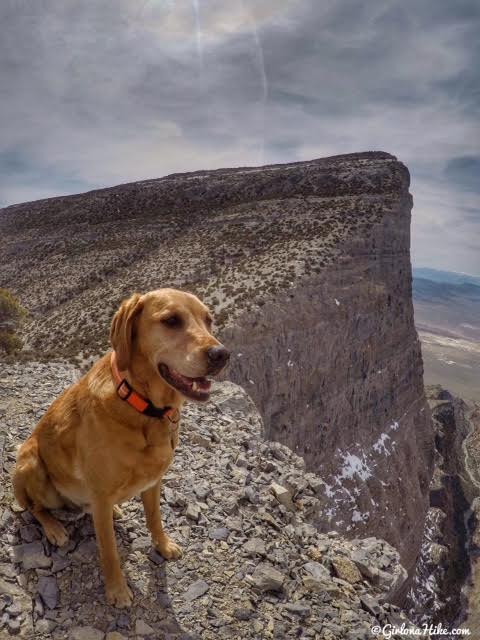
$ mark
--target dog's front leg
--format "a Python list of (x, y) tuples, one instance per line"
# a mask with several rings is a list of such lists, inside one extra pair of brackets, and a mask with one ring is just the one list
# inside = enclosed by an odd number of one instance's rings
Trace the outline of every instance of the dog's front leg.
[(108, 603), (120, 607), (127, 607), (131, 605), (132, 599), (132, 593), (128, 586), (120, 566), (120, 561), (117, 548), (113, 524), (113, 504), (108, 500), (101, 496), (96, 496), (92, 502), (92, 512), (98, 548), (105, 581), (106, 596)]
[(180, 546), (171, 540), (169, 536), (164, 531), (161, 519), (160, 508), (160, 504), (161, 482), (159, 482), (141, 494), (143, 504), (146, 518), (147, 526), (152, 536), (153, 543), (157, 551), (166, 559), (176, 559), (180, 557), (182, 553)]

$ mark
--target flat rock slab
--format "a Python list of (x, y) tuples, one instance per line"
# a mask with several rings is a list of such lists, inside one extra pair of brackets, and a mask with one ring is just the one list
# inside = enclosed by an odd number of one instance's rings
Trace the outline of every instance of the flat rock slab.
[(189, 586), (187, 590), (184, 595), (184, 599), (189, 602), (190, 602), (204, 595), (209, 589), (209, 585), (203, 580), (198, 580)]
[(52, 562), (50, 558), (46, 556), (44, 547), (41, 541), (18, 545), (13, 548), (13, 562), (20, 562), (25, 570), (32, 569), (46, 568), (50, 566)]

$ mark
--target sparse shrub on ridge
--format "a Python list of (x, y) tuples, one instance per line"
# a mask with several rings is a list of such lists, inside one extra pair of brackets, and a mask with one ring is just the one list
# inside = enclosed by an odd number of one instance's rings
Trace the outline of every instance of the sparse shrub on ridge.
[(22, 348), (22, 341), (17, 333), (20, 327), (21, 323), (27, 312), (12, 293), (6, 289), (0, 288), (0, 353), (11, 355), (18, 351)]

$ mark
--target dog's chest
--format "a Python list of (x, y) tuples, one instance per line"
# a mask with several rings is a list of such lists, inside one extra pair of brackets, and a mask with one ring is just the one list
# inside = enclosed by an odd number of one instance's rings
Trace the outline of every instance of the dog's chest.
[(119, 501), (126, 500), (148, 489), (157, 483), (163, 476), (171, 465), (174, 456), (174, 452), (178, 439), (178, 434), (167, 431), (152, 430), (146, 434), (145, 441), (146, 446), (139, 450), (136, 457), (135, 463), (130, 469), (129, 478), (120, 491)]

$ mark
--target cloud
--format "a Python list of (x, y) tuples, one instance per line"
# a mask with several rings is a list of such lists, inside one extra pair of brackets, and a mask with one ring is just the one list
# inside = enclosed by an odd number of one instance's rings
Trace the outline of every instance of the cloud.
[(77, 191), (188, 170), (298, 160), (353, 151), (380, 149), (394, 153), (410, 167), (415, 205), (413, 221), (413, 256), (417, 263), (479, 273), (480, 267), (474, 240), (480, 230), (478, 191), (474, 193), (478, 174), (479, 110), (479, 6), (475, 0), (460, 0), (449, 3), (390, 0), (385, 3), (361, 3), (356, 0), (263, 0), (261, 4), (252, 0), (152, 0), (138, 4), (130, 0), (93, 1), (45, 0), (41, 2), (6, 0), (0, 6), (3, 29), (0, 45), (0, 118), (4, 125), (0, 142), (0, 204)]
[(464, 187), (472, 191), (480, 192), (480, 156), (461, 156), (459, 157), (455, 157), (448, 161), (445, 170), (446, 177), (459, 184), (460, 187)]

